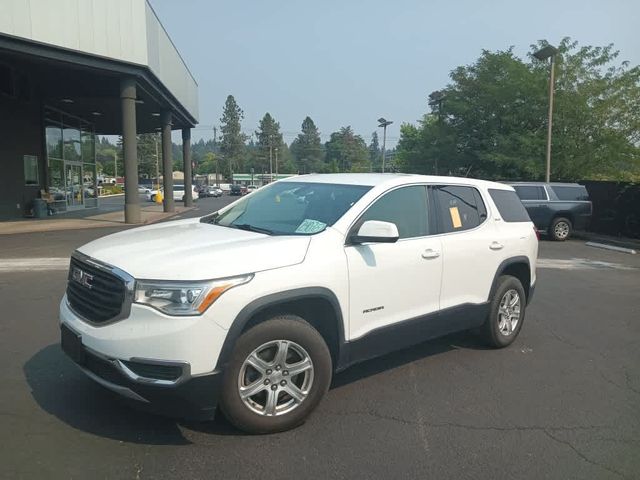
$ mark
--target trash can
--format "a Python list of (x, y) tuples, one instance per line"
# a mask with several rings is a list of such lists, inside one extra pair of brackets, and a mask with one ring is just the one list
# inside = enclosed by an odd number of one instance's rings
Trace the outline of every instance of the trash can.
[(36, 198), (33, 202), (33, 213), (35, 218), (46, 218), (48, 214), (47, 203), (44, 199)]

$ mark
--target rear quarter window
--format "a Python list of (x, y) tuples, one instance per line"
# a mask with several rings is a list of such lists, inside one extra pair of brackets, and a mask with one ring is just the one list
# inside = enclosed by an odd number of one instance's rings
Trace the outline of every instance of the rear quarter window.
[(489, 193), (493, 201), (498, 209), (503, 220), (507, 222), (531, 222), (530, 218), (518, 195), (513, 190), (489, 189)]
[(588, 193), (585, 187), (581, 185), (579, 186), (557, 186), (552, 185), (551, 188), (558, 198), (559, 200), (566, 201), (588, 201), (589, 197)]

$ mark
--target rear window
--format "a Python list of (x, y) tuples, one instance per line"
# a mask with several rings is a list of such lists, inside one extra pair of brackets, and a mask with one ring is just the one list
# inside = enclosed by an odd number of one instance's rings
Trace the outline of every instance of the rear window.
[(526, 210), (517, 194), (513, 191), (509, 190), (489, 189), (490, 196), (497, 207), (503, 220), (507, 222), (529, 222), (531, 221)]
[(559, 200), (568, 201), (588, 201), (589, 197), (588, 193), (585, 187), (580, 185), (578, 186), (553, 186), (552, 184), (551, 188), (558, 198)]
[(514, 188), (518, 196), (521, 200), (546, 200), (546, 195), (543, 186), (523, 185), (513, 185)]

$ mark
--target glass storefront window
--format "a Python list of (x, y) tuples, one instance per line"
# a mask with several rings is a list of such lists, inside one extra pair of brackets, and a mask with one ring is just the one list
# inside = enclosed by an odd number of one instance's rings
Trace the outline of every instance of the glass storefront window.
[(39, 180), (38, 157), (33, 155), (23, 155), (25, 185), (36, 186), (40, 184)]
[(46, 125), (46, 135), (47, 153), (49, 158), (62, 158), (62, 130), (60, 125)]
[(82, 124), (81, 135), (81, 147), (82, 159), (84, 163), (95, 163), (95, 144), (94, 133), (87, 124)]
[(97, 189), (96, 182), (97, 178), (95, 158), (95, 135), (92, 124), (84, 120), (64, 114), (52, 108), (45, 108), (45, 133), (47, 148), (48, 182), (49, 191), (56, 202), (56, 209), (63, 211), (69, 209), (87, 207), (97, 207)]
[(81, 138), (79, 126), (79, 122), (66, 116), (64, 117), (63, 134), (63, 159), (71, 161), (82, 161), (81, 150)]
[(60, 160), (49, 159), (48, 177), (49, 179), (49, 192), (53, 197), (56, 202), (56, 207), (64, 209), (66, 205), (65, 180), (64, 175), (64, 162)]
[(85, 163), (83, 166), (83, 186), (85, 203), (85, 207), (96, 207), (98, 194), (96, 182), (96, 164), (91, 164)]

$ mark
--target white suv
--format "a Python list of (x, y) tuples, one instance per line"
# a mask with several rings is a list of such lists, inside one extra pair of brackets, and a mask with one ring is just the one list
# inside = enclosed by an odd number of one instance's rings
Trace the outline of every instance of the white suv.
[(203, 419), (213, 418), (217, 404), (234, 425), (248, 432), (275, 432), (301, 424), (328, 390), (333, 373), (364, 360), (458, 330), (479, 329), (492, 347), (503, 347), (512, 343), (522, 327), (526, 307), (533, 294), (538, 243), (535, 230), (512, 186), (463, 178), (381, 174), (330, 174), (301, 176), (275, 182), (209, 216), (122, 231), (80, 247), (72, 256), (67, 291), (60, 305), (62, 348), (94, 381), (156, 411)]

